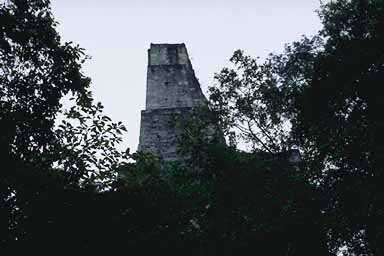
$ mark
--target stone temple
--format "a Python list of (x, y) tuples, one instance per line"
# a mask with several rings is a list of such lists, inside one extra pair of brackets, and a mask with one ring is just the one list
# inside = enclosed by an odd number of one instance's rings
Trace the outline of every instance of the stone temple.
[(207, 101), (201, 90), (200, 85), (196, 77), (189, 58), (185, 44), (151, 44), (148, 53), (147, 82), (146, 87), (146, 108), (141, 113), (141, 124), (138, 151), (149, 152), (156, 155), (163, 161), (168, 162), (181, 160), (181, 156), (178, 155), (177, 144), (177, 136), (178, 132), (176, 128), (169, 123), (173, 115), (187, 115), (194, 108), (206, 105)]

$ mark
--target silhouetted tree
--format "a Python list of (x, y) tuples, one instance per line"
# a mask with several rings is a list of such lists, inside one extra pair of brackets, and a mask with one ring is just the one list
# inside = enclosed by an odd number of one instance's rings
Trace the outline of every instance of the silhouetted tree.
[[(110, 118), (102, 114), (102, 104), (93, 104), (89, 88), (90, 80), (81, 73), (81, 66), (86, 58), (81, 48), (70, 43), (62, 43), (56, 29), (57, 24), (52, 15), (49, 1), (41, 0), (14, 0), (0, 4), (0, 152), (2, 164), (0, 176), (0, 243), (8, 245), (16, 241), (38, 241), (39, 235), (47, 239), (49, 234), (44, 230), (57, 220), (53, 216), (64, 218), (65, 207), (56, 209), (55, 205), (62, 204), (71, 199), (75, 201), (67, 204), (76, 204), (75, 198), (62, 197), (65, 189), (78, 191), (86, 186), (96, 190), (107, 186), (114, 176), (113, 170), (125, 156), (114, 147), (121, 139), (121, 131), (125, 130), (121, 123), (113, 123)], [(70, 94), (75, 105), (69, 110), (62, 113), (62, 103), (63, 97)], [(56, 128), (55, 122), (59, 114), (63, 114), (65, 120)]]
[(382, 174), (384, 151), (382, 129), (384, 122), (380, 112), (383, 108), (383, 101), (379, 99), (382, 85), (384, 81), (384, 52), (383, 47), (384, 29), (384, 5), (382, 1), (339, 0), (323, 4), (318, 12), (324, 26), (317, 35), (303, 39), (287, 46), (286, 51), (280, 55), (271, 55), (263, 64), (237, 50), (232, 59), (236, 69), (225, 69), (217, 75), (218, 86), (210, 89), (213, 109), (219, 113), (225, 128), (253, 145), (254, 150), (262, 149), (272, 152), (293, 147), (300, 149), (305, 163), (304, 174), (318, 191), (323, 203), (323, 212), (330, 249), (336, 253), (343, 245), (350, 254), (366, 255), (370, 254), (379, 255), (383, 253), (383, 227), (379, 220), (382, 216), (383, 209)]
[[(256, 254), (279, 255), (335, 255), (343, 245), (349, 255), (383, 255), (383, 196), (380, 186), (383, 181), (383, 120), (380, 115), (383, 103), (380, 99), (380, 86), (383, 81), (384, 57), (384, 6), (381, 0), (338, 0), (322, 5), (319, 13), (324, 27), (318, 34), (287, 45), (284, 54), (269, 56), (263, 63), (237, 50), (232, 57), (233, 68), (226, 68), (216, 75), (217, 85), (210, 88), (210, 111), (191, 116), (190, 120), (180, 125), (182, 144), (180, 150), (188, 156), (186, 165), (170, 165), (166, 173), (156, 157), (150, 154), (122, 152), (116, 149), (125, 127), (104, 115), (102, 105), (93, 103), (90, 91), (90, 79), (81, 74), (81, 66), (86, 58), (81, 48), (70, 43), (61, 43), (48, 0), (11, 0), (0, 5), (0, 154), (1, 158), (0, 181), (0, 250), (17, 254), (21, 250), (45, 252), (84, 253), (124, 251), (131, 254), (218, 255)], [(292, 147), (298, 149), (303, 160), (300, 164), (290, 162), (286, 155)], [(66, 111), (61, 103), (66, 95), (69, 103)], [(223, 132), (204, 133), (218, 128), (211, 123), (219, 125)], [(229, 145), (224, 144), (221, 135), (226, 136)], [(248, 145), (247, 151), (238, 149)]]
[[(52, 147), (55, 143), (55, 136), (53, 132), (55, 118), (61, 107), (60, 100), (64, 95), (70, 92), (74, 93), (82, 104), (89, 101), (89, 79), (83, 76), (80, 70), (82, 59), (82, 49), (69, 43), (61, 44), (59, 36), (55, 30), (56, 24), (49, 9), (49, 1), (9, 1), (1, 4), (0, 13), (0, 99), (0, 153), (2, 161), (1, 176), (2, 205), (8, 205), (16, 196), (16, 185), (32, 178), (35, 170), (45, 170), (50, 167), (52, 163), (50, 153)], [(11, 234), (14, 223), (10, 223), (8, 218), (1, 218), (8, 221), (1, 230)]]

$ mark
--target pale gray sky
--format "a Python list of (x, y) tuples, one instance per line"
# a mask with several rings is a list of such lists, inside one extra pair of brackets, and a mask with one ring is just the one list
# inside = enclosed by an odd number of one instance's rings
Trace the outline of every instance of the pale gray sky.
[(145, 99), (147, 52), (150, 43), (185, 43), (197, 76), (204, 92), (213, 82), (213, 75), (229, 63), (229, 59), (235, 49), (244, 49), (249, 55), (264, 57), (271, 52), (282, 52), (284, 44), (299, 39), (302, 34), (313, 35), (321, 26), (315, 10), (320, 6), (320, 0), (124, 0), (52, 0), (53, 13), (60, 24), (58, 28), (63, 40), (78, 43), (93, 58), (84, 65), (85, 74), (92, 78), (92, 90), (96, 99), (102, 102), (108, 115), (116, 121), (123, 121), (129, 132), (124, 138), (123, 147), (130, 147), (132, 151), (136, 151), (139, 137), (140, 111), (144, 109)]

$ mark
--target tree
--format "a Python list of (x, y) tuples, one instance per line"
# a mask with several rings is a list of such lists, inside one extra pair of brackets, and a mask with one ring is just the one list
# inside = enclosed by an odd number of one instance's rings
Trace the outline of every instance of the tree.
[[(125, 128), (120, 122), (116, 123), (102, 113), (103, 105), (93, 103), (90, 91), (90, 80), (81, 73), (81, 65), (86, 58), (81, 48), (70, 43), (61, 43), (47, 0), (12, 0), (0, 5), (0, 151), (3, 162), (0, 177), (0, 247), (7, 249), (23, 248), (88, 252), (121, 248), (132, 252), (195, 255), (229, 255), (253, 252), (274, 255), (336, 255), (341, 248), (351, 255), (383, 255), (384, 228), (381, 224), (384, 197), (382, 190), (383, 143), (380, 92), (384, 68), (384, 4), (378, 0), (338, 0), (322, 5), (319, 12), (324, 28), (314, 37), (306, 37), (287, 46), (283, 54), (269, 56), (263, 63), (237, 50), (231, 60), (234, 66), (216, 75), (218, 86), (210, 88), (210, 112), (206, 111), (185, 125), (181, 137), (187, 144), (181, 149), (198, 168), (183, 167), (163, 174), (156, 158), (149, 154), (132, 154), (115, 149)], [(299, 149), (304, 162), (299, 165), (290, 163), (284, 154), (291, 148)], [(206, 132), (213, 122), (220, 124), (231, 145), (225, 146), (220, 132), (207, 136)], [(64, 96), (71, 97), (72, 107), (63, 112), (61, 102)], [(239, 150), (243, 143), (250, 145), (248, 151)], [(63, 116), (63, 122), (57, 122), (59, 114)], [(200, 116), (208, 116), (208, 120), (201, 120)]]
[[(2, 3), (0, 7), (0, 127), (0, 153), (2, 157), (1, 184), (2, 200), (5, 206), (15, 198), (15, 184), (29, 179), (26, 169), (30, 174), (33, 170), (46, 169), (52, 164), (48, 157), (50, 149), (55, 142), (53, 130), (55, 118), (61, 107), (60, 99), (69, 92), (73, 92), (81, 105), (89, 101), (89, 79), (82, 74), (80, 69), (83, 58), (82, 49), (69, 43), (61, 44), (59, 36), (55, 30), (56, 23), (53, 18), (49, 6), (49, 1), (27, 0), (16, 0)], [(8, 235), (11, 223), (6, 223), (4, 229)], [(9, 221), (9, 217), (3, 219)]]
[(63, 113), (65, 117), (54, 131), (58, 143), (52, 153), (52, 158), (55, 162), (55, 171), (63, 172), (68, 178), (68, 182), (76, 185), (92, 187), (100, 191), (111, 187), (112, 183), (116, 181), (117, 177), (117, 169), (130, 158), (129, 151), (123, 153), (118, 149), (118, 145), (122, 140), (122, 134), (126, 129), (122, 122), (113, 122), (111, 118), (103, 114), (103, 107), (101, 102), (84, 107), (80, 105), (75, 105)]
[[(384, 6), (382, 1), (337, 1), (322, 6), (320, 14), (324, 27), (319, 35), (323, 40), (323, 46), (317, 48), (317, 53), (313, 54), (312, 71), (305, 75), (301, 92), (297, 95), (295, 109), (297, 117), (293, 131), (297, 140), (312, 156), (317, 165), (321, 164), (316, 172), (318, 179), (324, 186), (324, 191), (328, 196), (327, 212), (330, 216), (329, 220), (331, 241), (345, 241), (342, 243), (336, 242), (332, 245), (337, 248), (345, 244), (349, 247), (351, 252), (379, 255), (383, 253), (382, 242), (383, 227), (378, 223), (382, 210), (382, 193), (379, 185), (382, 181), (383, 153), (383, 137), (380, 131), (384, 123), (379, 114), (383, 106), (378, 97), (381, 85), (384, 80), (384, 58), (383, 44)], [(297, 78), (301, 73), (282, 73), (286, 77)], [(300, 58), (296, 48), (293, 57)]]
[[(9, 245), (16, 240), (21, 241), (38, 240), (45, 227), (49, 227), (50, 219), (42, 217), (55, 208), (54, 200), (71, 200), (75, 206), (76, 199), (63, 197), (63, 191), (69, 190), (69, 194), (89, 189), (98, 191), (110, 187), (112, 180), (117, 178), (114, 169), (126, 156), (114, 147), (121, 141), (121, 135), (125, 128), (121, 123), (115, 123), (108, 117), (102, 114), (102, 105), (93, 103), (90, 88), (90, 79), (82, 73), (81, 66), (87, 58), (82, 48), (70, 42), (62, 43), (56, 28), (57, 23), (53, 18), (48, 0), (13, 0), (0, 4), (0, 152), (2, 163), (0, 178), (0, 244)], [(75, 105), (67, 111), (63, 111), (62, 101), (64, 96), (72, 96), (71, 101)], [(65, 120), (57, 127), (55, 125), (60, 114)], [(59, 213), (54, 221), (58, 221)]]
[(61, 107), (60, 99), (71, 91), (76, 97), (79, 104), (85, 105), (90, 103), (89, 79), (82, 74), (81, 65), (85, 59), (83, 49), (70, 43), (61, 44), (60, 37), (55, 30), (56, 24), (52, 16), (49, 5), (49, 1), (16, 0), (2, 4), (0, 13), (1, 25), (0, 51), (1, 71), (0, 81), (1, 103), (2, 150), (4, 153), (11, 152), (13, 156), (17, 156), (23, 162), (35, 161), (40, 158), (42, 165), (48, 165), (51, 163), (44, 163), (44, 159), (36, 156), (48, 150), (54, 139), (53, 130), (55, 118)]
[(318, 12), (324, 26), (319, 33), (312, 37), (304, 37), (299, 41), (287, 46), (285, 52), (280, 55), (272, 55), (262, 64), (239, 51), (234, 54), (232, 60), (237, 69), (225, 69), (217, 75), (218, 87), (210, 90), (214, 108), (222, 115), (222, 123), (258, 147), (271, 151), (275, 148), (271, 142), (276, 141), (280, 149), (295, 147), (300, 150), (305, 163), (304, 174), (319, 191), (324, 203), (322, 210), (326, 219), (330, 249), (335, 252), (344, 245), (350, 253), (382, 255), (383, 228), (378, 221), (382, 216), (382, 207), (383, 195), (381, 191), (383, 158), (383, 135), (381, 131), (384, 123), (380, 114), (383, 104), (379, 97), (384, 77), (384, 52), (382, 47), (384, 35), (384, 6), (382, 1), (339, 0), (323, 4)]

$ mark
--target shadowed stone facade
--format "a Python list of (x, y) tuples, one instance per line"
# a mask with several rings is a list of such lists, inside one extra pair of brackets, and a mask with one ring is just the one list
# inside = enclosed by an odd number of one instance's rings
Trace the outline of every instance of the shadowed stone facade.
[(147, 83), (146, 92), (146, 109), (141, 112), (141, 122), (139, 144), (138, 151), (149, 152), (156, 154), (164, 161), (178, 161), (182, 159), (177, 153), (177, 135), (180, 133), (169, 123), (173, 115), (188, 115), (193, 108), (207, 104), (207, 101), (201, 90), (200, 85), (196, 77), (188, 56), (187, 50), (184, 44), (151, 44), (148, 54)]

